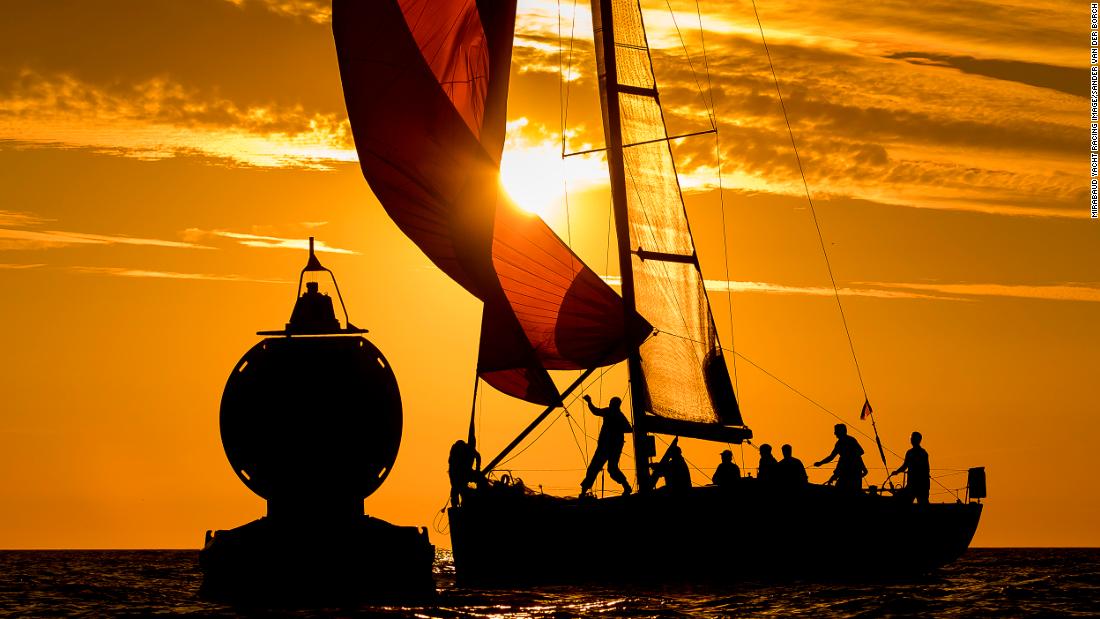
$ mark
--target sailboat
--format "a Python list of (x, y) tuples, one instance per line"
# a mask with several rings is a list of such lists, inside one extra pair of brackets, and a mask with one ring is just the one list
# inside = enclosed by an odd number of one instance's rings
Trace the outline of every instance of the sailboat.
[[(830, 487), (811, 485), (799, 492), (782, 494), (754, 479), (744, 479), (734, 491), (707, 485), (676, 492), (654, 488), (655, 434), (737, 445), (753, 437), (742, 415), (718, 337), (676, 173), (638, 0), (591, 0), (592, 19), (621, 281), (619, 294), (589, 267), (541, 219), (518, 210), (498, 182), (506, 125), (506, 106), (516, 12), (516, 0), (333, 0), (333, 28), (346, 104), (363, 174), (388, 215), (439, 269), (484, 303), (477, 370), (480, 380), (505, 394), (546, 408), (497, 456), (481, 468), (485, 477), (597, 369), (625, 362), (628, 371), (637, 493), (600, 499), (557, 497), (531, 491), (507, 479), (488, 481), (448, 513), (457, 580), (462, 584), (656, 581), (753, 576), (899, 576), (923, 573), (957, 559), (969, 545), (981, 516), (984, 488), (953, 504), (914, 505), (872, 491), (848, 495)], [(581, 371), (580, 377), (561, 391), (549, 374), (561, 370)]]

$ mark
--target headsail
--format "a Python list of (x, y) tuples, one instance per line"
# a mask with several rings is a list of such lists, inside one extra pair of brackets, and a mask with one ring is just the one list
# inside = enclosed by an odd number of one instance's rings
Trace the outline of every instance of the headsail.
[(333, 27), (347, 107), (363, 174), (388, 214), (437, 266), (484, 303), (478, 373), (493, 386), (510, 395), (540, 404), (552, 404), (559, 395), (546, 370), (590, 368), (621, 361), (626, 353), (622, 299), (595, 274), (538, 218), (522, 212), (508, 200), (499, 183), (499, 165), (504, 139), (506, 103), (515, 12), (515, 0), (333, 0)]
[[(685, 422), (742, 425), (742, 420), (717, 335), (686, 214), (658, 95), (638, 0), (592, 0), (596, 30), (603, 30), (603, 20), (609, 21), (614, 37), (615, 81), (610, 85), (601, 36), (596, 36), (597, 60), (606, 117), (609, 96), (617, 97), (620, 122), (635, 303), (638, 311), (659, 331), (639, 348), (647, 401), (644, 409), (661, 418)], [(610, 16), (601, 9), (610, 6)], [(608, 133), (608, 143), (615, 139)]]

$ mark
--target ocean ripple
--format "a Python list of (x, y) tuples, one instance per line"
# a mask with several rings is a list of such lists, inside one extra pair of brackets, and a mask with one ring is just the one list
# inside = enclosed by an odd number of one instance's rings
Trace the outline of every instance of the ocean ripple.
[(300, 609), (242, 608), (208, 602), (197, 597), (201, 578), (196, 551), (0, 551), (0, 615), (27, 617), (80, 616), (162, 616), (166, 615), (323, 617), (382, 616), (450, 619), (511, 617), (549, 619), (580, 617), (949, 617), (1100, 617), (1100, 549), (972, 549), (958, 561), (921, 580), (883, 583), (743, 582), (720, 586), (681, 585), (656, 588), (548, 587), (525, 589), (456, 589), (450, 552), (440, 551), (436, 564), (437, 597), (431, 604), (410, 606), (372, 606)]

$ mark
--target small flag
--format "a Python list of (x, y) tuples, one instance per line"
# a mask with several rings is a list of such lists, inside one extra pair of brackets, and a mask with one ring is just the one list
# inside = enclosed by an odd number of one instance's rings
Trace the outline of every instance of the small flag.
[(865, 402), (861, 411), (860, 418), (862, 420), (864, 420), (873, 413), (872, 407), (869, 403), (869, 400), (865, 399)]

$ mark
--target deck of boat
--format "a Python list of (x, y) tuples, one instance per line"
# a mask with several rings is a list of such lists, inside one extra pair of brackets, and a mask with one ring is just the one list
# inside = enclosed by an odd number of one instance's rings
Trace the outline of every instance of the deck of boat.
[(732, 488), (698, 487), (679, 492), (662, 490), (622, 497), (570, 499), (533, 494), (513, 488), (490, 487), (471, 497), (464, 505), (448, 511), (458, 583), (468, 585), (531, 583), (725, 581), (753, 578), (894, 578), (921, 575), (957, 559), (966, 550), (976, 530), (983, 506), (977, 502), (923, 505), (907, 504), (891, 496), (843, 493), (831, 487), (809, 485), (796, 492), (784, 492), (748, 478)]

